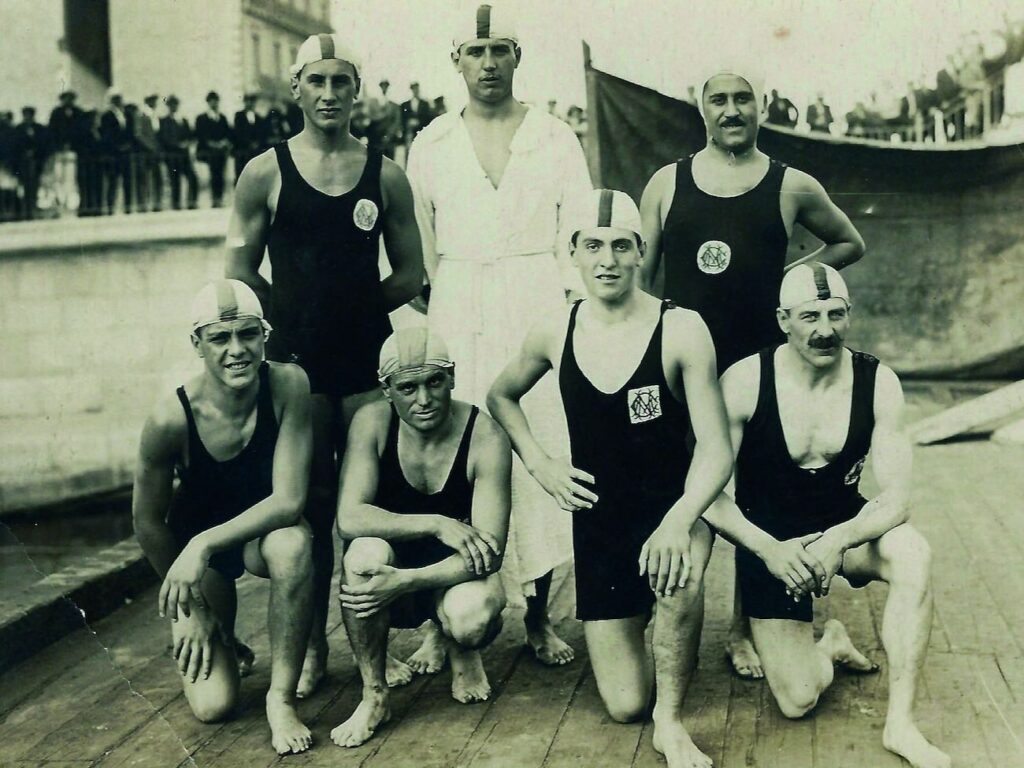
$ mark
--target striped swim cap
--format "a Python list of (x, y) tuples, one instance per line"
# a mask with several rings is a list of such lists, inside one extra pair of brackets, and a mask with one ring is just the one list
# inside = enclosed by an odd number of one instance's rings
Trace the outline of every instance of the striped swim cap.
[(361, 56), (350, 46), (345, 44), (338, 34), (325, 34), (310, 35), (297, 50), (295, 62), (290, 69), (292, 77), (298, 77), (304, 67), (308, 64), (327, 59), (337, 59), (346, 61), (352, 65), (358, 78), (361, 72), (362, 62)]
[(642, 238), (642, 230), (640, 213), (633, 199), (625, 193), (617, 190), (599, 189), (592, 191), (580, 201), (580, 205), (571, 217), (570, 236), (574, 236), (581, 230), (599, 227), (615, 227), (632, 231)]
[(850, 306), (850, 295), (847, 285), (837, 270), (830, 266), (817, 262), (810, 262), (796, 266), (789, 270), (784, 277), (780, 289), (779, 308), (787, 310), (811, 301), (841, 298)]
[(200, 328), (216, 323), (245, 318), (254, 318), (259, 320), (266, 332), (273, 330), (266, 320), (259, 299), (250, 287), (241, 281), (233, 279), (222, 279), (207, 284), (198, 293), (193, 301), (191, 311), (192, 331), (196, 333)]
[(398, 329), (387, 338), (381, 348), (379, 360), (378, 379), (384, 385), (390, 376), (403, 371), (416, 371), (431, 366), (449, 369), (454, 366), (443, 338), (438, 333), (421, 326)]
[(452, 36), (452, 45), (457, 50), (465, 42), (478, 39), (507, 39), (518, 43), (518, 38), (515, 28), (514, 20), (508, 7), (495, 7), (489, 4), (482, 4), (477, 8), (474, 17), (462, 16)]

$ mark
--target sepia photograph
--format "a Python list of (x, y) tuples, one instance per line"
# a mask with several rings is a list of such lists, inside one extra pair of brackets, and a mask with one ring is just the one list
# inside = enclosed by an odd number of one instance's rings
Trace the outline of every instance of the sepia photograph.
[(0, 768), (1024, 768), (1024, 111), (1024, 0), (372, 0), (0, 0), (0, 677)]

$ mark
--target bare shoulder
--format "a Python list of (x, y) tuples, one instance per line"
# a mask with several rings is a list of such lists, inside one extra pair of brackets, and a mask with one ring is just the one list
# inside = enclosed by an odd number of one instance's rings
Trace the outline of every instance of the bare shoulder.
[(305, 397), (309, 395), (310, 387), (307, 374), (300, 366), (290, 363), (268, 362), (268, 374), (272, 392), (276, 400), (280, 397), (287, 400), (297, 397)]
[(803, 171), (787, 165), (783, 179), (782, 186), (783, 191), (798, 194), (825, 194), (824, 188), (819, 181), (809, 174)]
[(761, 373), (760, 359), (758, 353), (744, 358), (731, 365), (722, 375), (721, 382), (725, 402), (730, 419), (737, 420), (746, 420), (752, 416), (757, 404)]
[(280, 172), (274, 149), (268, 149), (248, 162), (243, 169), (238, 179), (235, 192), (236, 208), (250, 206), (261, 203), (265, 205), (270, 192), (278, 181)]
[(904, 396), (901, 383), (895, 372), (887, 365), (879, 363), (877, 368), (874, 397), (874, 407), (876, 416), (888, 414), (900, 417), (904, 402)]
[(554, 365), (557, 361), (558, 352), (564, 342), (569, 317), (571, 313), (571, 307), (561, 307), (542, 314), (532, 325), (526, 338), (525, 348), (528, 353), (539, 358), (547, 359)]
[(381, 176), (382, 183), (392, 188), (396, 185), (408, 185), (407, 174), (399, 164), (386, 156), (382, 156)]
[(494, 451), (507, 452), (511, 450), (509, 438), (502, 427), (484, 411), (480, 410), (478, 413), (472, 437), (471, 448), (473, 452), (479, 451), (488, 452)]
[(141, 444), (141, 452), (150, 459), (168, 458), (178, 454), (185, 442), (187, 433), (187, 421), (182, 404), (176, 394), (164, 395), (155, 403), (143, 428)]
[(713, 350), (713, 344), (710, 333), (705, 322), (698, 312), (673, 305), (663, 316), (663, 330), (664, 338), (670, 345), (686, 354), (692, 354), (697, 351), (709, 349)]

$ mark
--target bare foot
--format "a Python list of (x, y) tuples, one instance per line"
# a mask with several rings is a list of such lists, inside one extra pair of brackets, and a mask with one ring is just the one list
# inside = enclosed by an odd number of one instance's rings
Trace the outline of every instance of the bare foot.
[(742, 679), (762, 679), (764, 674), (759, 657), (749, 636), (737, 634), (730, 634), (725, 647), (725, 654), (731, 665), (736, 675)]
[(355, 747), (364, 743), (373, 735), (377, 728), (387, 722), (391, 715), (388, 696), (386, 691), (376, 693), (364, 691), (364, 697), (350, 718), (333, 729), (330, 734), (332, 741), (340, 747)]
[(326, 642), (321, 648), (311, 644), (307, 649), (296, 691), (297, 698), (307, 698), (314, 693), (326, 676), (326, 663), (328, 652)]
[(949, 768), (952, 764), (951, 758), (945, 753), (926, 740), (914, 724), (909, 721), (895, 723), (887, 721), (883, 734), (883, 744), (886, 749), (899, 755), (905, 759), (915, 768)]
[(388, 687), (398, 687), (406, 685), (413, 679), (414, 673), (412, 667), (396, 658), (389, 653), (386, 657), (386, 680)]
[(450, 647), (449, 654), (452, 670), (452, 697), (461, 703), (472, 703), (485, 701), (491, 696), (491, 688), (486, 676), (479, 651)]
[(283, 696), (270, 691), (266, 698), (266, 713), (271, 732), (273, 747), (279, 755), (290, 753), (299, 753), (308, 750), (312, 743), (312, 737), (310, 731), (299, 719), (292, 704)]
[(406, 662), (415, 674), (434, 674), (443, 669), (446, 651), (440, 631), (434, 623), (430, 622), (425, 632), (423, 641), (419, 649), (410, 656)]
[(531, 622), (526, 624), (527, 643), (532, 649), (537, 659), (542, 663), (550, 666), (563, 665), (568, 663), (574, 659), (574, 649), (558, 637), (548, 617), (544, 616), (542, 620), (535, 623)]
[(248, 677), (252, 672), (255, 662), (255, 653), (250, 647), (236, 639), (235, 642), (235, 649), (238, 668), (240, 678)]
[(824, 631), (820, 642), (822, 647), (832, 658), (834, 663), (851, 672), (868, 673), (878, 672), (879, 667), (855, 648), (844, 627), (838, 620), (830, 619), (824, 624)]
[(678, 719), (671, 718), (659, 719), (654, 717), (653, 748), (665, 757), (669, 768), (710, 768), (713, 764), (712, 760), (696, 747), (686, 729)]

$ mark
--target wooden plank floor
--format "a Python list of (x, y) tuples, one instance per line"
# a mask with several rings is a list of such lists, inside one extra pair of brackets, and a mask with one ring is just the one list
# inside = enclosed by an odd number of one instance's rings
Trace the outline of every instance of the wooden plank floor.
[[(307, 754), (279, 759), (272, 752), (261, 706), (269, 669), (269, 646), (264, 626), (266, 584), (247, 576), (240, 584), (239, 634), (253, 644), (259, 658), (255, 673), (245, 681), (239, 715), (227, 724), (205, 725), (193, 719), (184, 701), (168, 650), (169, 632), (156, 616), (154, 591), (93, 626), (64, 639), (0, 678), (0, 765), (7, 767), (48, 766), (52, 768), (264, 768), (272, 765), (386, 768), (632, 766), (643, 768), (665, 764), (652, 749), (650, 724), (618, 725), (604, 714), (587, 659), (579, 623), (563, 618), (560, 629), (577, 647), (577, 661), (561, 669), (544, 669), (524, 651), (521, 613), (511, 610), (503, 633), (484, 657), (496, 694), (487, 704), (464, 706), (450, 699), (448, 672), (420, 679), (395, 693), (393, 722), (363, 747), (344, 751), (329, 742), (329, 731), (355, 708), (361, 690), (336, 607), (332, 605), (330, 681), (315, 697), (301, 704), (300, 713), (312, 727), (317, 745)], [(955, 766), (1024, 766), (1024, 475), (1024, 448), (976, 440), (915, 449), (915, 522), (932, 543), (937, 613), (917, 709), (922, 729), (953, 755)], [(685, 710), (695, 740), (721, 767), (760, 766), (823, 768), (894, 768), (904, 764), (880, 746), (887, 698), (887, 668), (879, 639), (886, 591), (880, 584), (856, 592), (843, 584), (817, 606), (817, 624), (832, 615), (846, 622), (855, 641), (883, 666), (879, 676), (840, 675), (811, 718), (792, 723), (782, 718), (763, 683), (743, 682), (729, 675), (722, 650), (731, 605), (732, 549), (719, 541), (708, 577), (707, 612), (698, 671)], [(571, 612), (571, 578), (563, 575), (554, 604), (564, 614)], [(391, 636), (396, 651), (404, 655), (415, 647), (415, 635), (402, 631)]]

